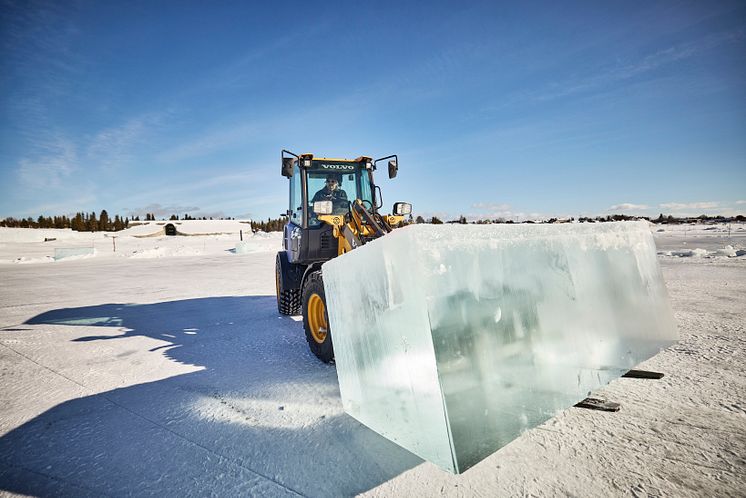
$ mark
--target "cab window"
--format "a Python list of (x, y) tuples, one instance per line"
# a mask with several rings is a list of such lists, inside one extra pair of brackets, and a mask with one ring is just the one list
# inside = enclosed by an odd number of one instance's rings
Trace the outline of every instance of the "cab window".
[(332, 163), (324, 162), (309, 169), (307, 174), (308, 210), (309, 215), (308, 224), (311, 228), (322, 225), (313, 210), (313, 199), (328, 196), (330, 191), (327, 187), (327, 179), (331, 176), (338, 179), (337, 189), (344, 192), (347, 203), (339, 200), (340, 195), (334, 196), (333, 209), (333, 214), (346, 214), (349, 210), (348, 202), (353, 202), (357, 199), (365, 200), (366, 207), (370, 208), (373, 203), (373, 193), (368, 170), (363, 167), (358, 163)]
[(303, 206), (302, 199), (301, 176), (297, 160), (293, 171), (293, 175), (290, 180), (290, 204), (289, 208), (291, 212), (290, 219), (291, 222), (298, 225), (302, 225)]

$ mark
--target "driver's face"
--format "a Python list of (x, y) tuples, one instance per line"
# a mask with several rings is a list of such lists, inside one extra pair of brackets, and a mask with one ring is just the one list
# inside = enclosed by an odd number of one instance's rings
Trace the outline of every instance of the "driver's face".
[(333, 179), (327, 179), (326, 181), (326, 185), (329, 190), (333, 191), (337, 189), (338, 188), (338, 184), (337, 180)]

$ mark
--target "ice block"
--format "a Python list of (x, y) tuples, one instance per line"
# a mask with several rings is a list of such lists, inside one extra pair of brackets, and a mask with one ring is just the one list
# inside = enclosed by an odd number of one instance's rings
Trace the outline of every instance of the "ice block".
[(55, 248), (54, 257), (53, 257), (55, 261), (71, 257), (80, 256), (85, 256), (94, 255), (95, 251), (93, 247), (67, 247), (65, 248)]
[(401, 228), (324, 264), (322, 270), (341, 395), (345, 411), (368, 427), (430, 462), (457, 474), (464, 471), (531, 428), (537, 426), (678, 340), (678, 334), (657, 260), (653, 239), (646, 221), (590, 224), (532, 225), (413, 225)]

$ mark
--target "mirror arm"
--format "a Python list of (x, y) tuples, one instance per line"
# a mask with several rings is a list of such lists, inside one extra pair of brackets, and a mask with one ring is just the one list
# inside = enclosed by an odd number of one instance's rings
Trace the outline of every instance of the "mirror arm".
[(376, 166), (378, 162), (384, 161), (390, 159), (395, 159), (398, 165), (398, 159), (397, 155), (392, 155), (384, 157), (374, 160), (373, 165), (373, 170), (376, 170)]

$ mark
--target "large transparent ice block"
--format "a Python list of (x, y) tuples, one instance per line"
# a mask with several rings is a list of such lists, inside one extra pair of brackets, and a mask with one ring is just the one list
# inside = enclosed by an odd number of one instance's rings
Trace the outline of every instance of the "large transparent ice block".
[(419, 456), (455, 473), (464, 471), (520, 435), (572, 405), (679, 339), (657, 260), (653, 239), (645, 221), (595, 224), (529, 225), (415, 225), (402, 228), (324, 264), (322, 268), (341, 394), (345, 411), (362, 423)]

